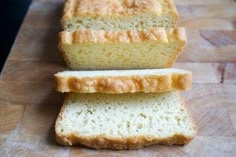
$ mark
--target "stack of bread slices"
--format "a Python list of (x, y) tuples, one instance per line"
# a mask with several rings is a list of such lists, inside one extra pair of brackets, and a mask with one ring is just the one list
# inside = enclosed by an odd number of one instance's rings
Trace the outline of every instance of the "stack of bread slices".
[(67, 65), (71, 70), (55, 73), (55, 78), (57, 85), (57, 90), (66, 94), (62, 108), (56, 121), (56, 140), (63, 145), (68, 145), (81, 144), (89, 147), (98, 149), (102, 148), (115, 149), (135, 149), (154, 144), (186, 144), (196, 135), (196, 126), (185, 108), (183, 100), (178, 91), (191, 89), (192, 83), (192, 73), (186, 70), (171, 68), (177, 57), (181, 52), (186, 43), (186, 36), (185, 29), (176, 27), (178, 16), (176, 8), (172, 0), (67, 0), (65, 3), (63, 16), (61, 22), (64, 30), (59, 35), (59, 48)]

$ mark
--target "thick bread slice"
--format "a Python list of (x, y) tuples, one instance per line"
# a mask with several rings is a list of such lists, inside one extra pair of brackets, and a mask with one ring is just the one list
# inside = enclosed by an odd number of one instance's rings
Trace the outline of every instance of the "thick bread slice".
[(163, 28), (153, 28), (148, 30), (136, 31), (117, 31), (119, 32), (99, 30), (97, 31), (87, 30), (71, 32), (64, 31), (59, 34), (59, 48), (61, 51), (65, 61), (70, 68), (75, 70), (88, 69), (117, 69), (158, 68), (164, 68), (171, 67), (177, 57), (182, 50), (186, 42), (186, 33), (184, 28), (174, 28), (167, 31)]
[(187, 90), (191, 88), (192, 84), (192, 73), (189, 71), (181, 69), (174, 69), (154, 69), (132, 70), (117, 70), (95, 71), (65, 71), (54, 74), (57, 85), (57, 90), (61, 92), (69, 92), (90, 93), (94, 93), (98, 92), (103, 93), (126, 93), (143, 92), (147, 93), (154, 92), (164, 92), (172, 90)]
[(183, 102), (176, 92), (167, 92), (159, 94), (155, 93), (148, 94), (144, 93), (126, 94), (89, 94), (67, 93), (64, 104), (56, 121), (55, 132), (56, 130), (56, 138), (57, 142), (63, 145), (68, 145), (81, 144), (89, 147), (98, 149), (102, 148), (117, 149), (135, 149), (154, 144), (165, 144), (169, 145), (176, 144), (186, 144), (196, 135), (196, 127), (184, 106)]
[(82, 30), (86, 29), (99, 30), (109, 30), (113, 31), (122, 30), (139, 30), (146, 29), (152, 27), (159, 27), (170, 28), (175, 27), (178, 18), (178, 14), (175, 6), (172, 0), (67, 0), (65, 4), (63, 16), (61, 20), (62, 25), (65, 30), (70, 31), (74, 31), (77, 29)]

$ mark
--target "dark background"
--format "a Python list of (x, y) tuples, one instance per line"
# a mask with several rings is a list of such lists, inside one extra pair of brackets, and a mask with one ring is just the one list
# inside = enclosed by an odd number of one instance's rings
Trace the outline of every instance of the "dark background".
[(31, 0), (4, 0), (6, 1), (1, 1), (0, 10), (0, 17), (1, 21), (0, 28), (0, 73), (11, 48), (21, 24), (28, 9), (31, 2)]

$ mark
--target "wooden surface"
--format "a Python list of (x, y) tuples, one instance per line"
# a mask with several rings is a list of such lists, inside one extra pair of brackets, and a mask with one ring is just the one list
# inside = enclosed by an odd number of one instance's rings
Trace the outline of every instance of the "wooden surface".
[(54, 123), (63, 101), (63, 94), (57, 93), (54, 88), (53, 74), (66, 68), (62, 59), (57, 49), (57, 34), (61, 29), (59, 23), (63, 5), (63, 1), (53, 0), (35, 0), (31, 5), (27, 15), (23, 23), (1, 74), (0, 79), (0, 156), (51, 156), (64, 157), (75, 156), (138, 156), (142, 157), (149, 156), (211, 156), (215, 157), (228, 156), (236, 157), (236, 42), (236, 2), (233, 0), (200, 0), (196, 1), (182, 0), (175, 0), (180, 14), (179, 26), (186, 26), (188, 37), (188, 44), (181, 55), (178, 59), (175, 67), (185, 68), (193, 71), (193, 87), (191, 91), (183, 92), (186, 102), (186, 106), (192, 115), (198, 126), (198, 134), (191, 143), (185, 146), (167, 146), (157, 145), (138, 150), (126, 151), (93, 150), (79, 146), (71, 147), (64, 147), (57, 144), (54, 137)]

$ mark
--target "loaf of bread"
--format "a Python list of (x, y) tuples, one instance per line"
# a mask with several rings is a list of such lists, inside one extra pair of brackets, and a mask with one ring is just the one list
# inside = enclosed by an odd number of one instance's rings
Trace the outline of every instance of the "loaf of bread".
[(168, 29), (176, 26), (176, 22), (178, 18), (178, 14), (175, 6), (172, 0), (67, 0), (64, 7), (64, 12), (61, 21), (63, 28), (68, 31), (83, 30), (87, 29), (96, 30), (109, 30), (113, 31), (126, 30), (141, 30), (153, 27), (162, 27)]
[(163, 28), (153, 28), (148, 30), (136, 31), (117, 31), (119, 32), (99, 30), (97, 31), (87, 30), (71, 32), (64, 31), (60, 33), (59, 38), (59, 47), (65, 60), (69, 68), (76, 70), (87, 69), (137, 69), (146, 68), (144, 69), (153, 68), (164, 68), (171, 67), (174, 62), (176, 58), (180, 53), (186, 43), (186, 33), (184, 28), (174, 28), (167, 31)]
[(171, 69), (153, 69), (131, 70), (111, 70), (89, 71), (68, 71), (60, 72), (54, 75), (57, 84), (56, 86), (58, 91), (63, 92), (95, 93), (98, 92), (103, 93), (128, 93), (143, 92), (147, 93), (154, 92), (164, 92), (172, 90), (187, 90), (191, 88), (192, 82), (192, 73), (189, 71), (181, 69), (175, 69), (169, 68)]
[(63, 145), (68, 145), (81, 144), (89, 147), (98, 149), (102, 148), (117, 149), (135, 149), (154, 144), (165, 144), (169, 145), (176, 144), (186, 144), (196, 135), (196, 127), (192, 119), (183, 105), (183, 102), (176, 92), (172, 91), (173, 92), (158, 93), (112, 94), (91, 94), (71, 93), (67, 93), (64, 102), (64, 104), (57, 119), (55, 128), (56, 132), (56, 138), (57, 142)]

